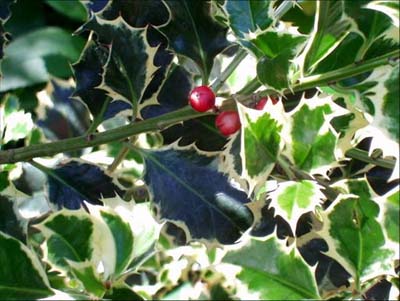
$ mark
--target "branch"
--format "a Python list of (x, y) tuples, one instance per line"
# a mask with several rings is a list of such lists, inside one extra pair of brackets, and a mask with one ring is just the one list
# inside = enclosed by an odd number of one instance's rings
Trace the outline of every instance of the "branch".
[[(0, 164), (28, 161), (36, 157), (51, 156), (59, 153), (71, 151), (103, 144), (124, 139), (137, 134), (159, 130), (166, 128), (176, 123), (207, 115), (213, 114), (212, 112), (200, 113), (195, 111), (188, 106), (176, 111), (129, 125), (124, 126), (100, 133), (66, 139), (54, 142), (1, 151), (0, 152)], [(304, 78), (299, 84), (293, 86), (293, 91), (297, 92), (303, 90), (319, 86), (327, 86), (330, 82), (340, 80), (370, 71), (379, 66), (386, 65), (390, 61), (398, 59), (400, 55), (400, 50), (396, 50), (382, 56), (362, 62), (358, 64), (354, 64), (320, 75), (316, 75)], [(244, 96), (235, 96), (239, 101), (252, 100), (255, 95), (248, 95)], [(263, 96), (272, 94), (271, 90), (267, 90), (255, 94)], [(228, 106), (234, 104), (235, 99), (231, 98), (226, 101)], [(289, 89), (286, 93), (292, 93)]]

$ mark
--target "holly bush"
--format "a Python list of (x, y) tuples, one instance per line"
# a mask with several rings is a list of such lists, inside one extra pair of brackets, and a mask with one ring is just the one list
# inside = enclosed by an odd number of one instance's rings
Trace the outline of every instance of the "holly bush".
[[(184, 299), (238, 300), (243, 299), (282, 300), (319, 299), (397, 299), (399, 290), (399, 2), (374, 0), (329, 1), (233, 0), (198, 1), (190, 0), (136, 0), (44, 1), (0, 0), (0, 50), (2, 76), (0, 86), (0, 298), (5, 299)], [(197, 112), (188, 103), (194, 96), (199, 103)], [(210, 99), (204, 100), (204, 94), (189, 94), (204, 90)]]

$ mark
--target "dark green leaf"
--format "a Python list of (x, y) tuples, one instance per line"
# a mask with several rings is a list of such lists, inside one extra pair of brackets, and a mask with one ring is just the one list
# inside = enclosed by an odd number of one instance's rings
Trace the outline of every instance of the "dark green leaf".
[[(60, 64), (71, 63), (77, 60), (84, 45), (82, 38), (75, 36), (61, 28), (53, 27), (47, 27), (45, 28), (36, 30), (20, 36), (9, 44), (5, 51), (5, 58), (2, 65), (3, 77), (0, 87), (0, 91), (6, 91), (12, 89), (20, 88), (48, 81), (50, 77), (50, 73), (46, 66), (46, 60), (50, 55), (53, 59), (56, 55)], [(71, 70), (66, 70), (65, 74), (72, 75)]]
[(252, 215), (245, 204), (249, 202), (245, 193), (232, 187), (225, 175), (216, 171), (211, 165), (215, 157), (202, 155), (193, 150), (174, 150), (170, 149), (161, 151), (147, 151), (144, 155), (146, 169), (144, 179), (151, 192), (152, 200), (157, 207), (161, 218), (173, 221), (186, 228), (194, 239), (202, 239), (217, 240), (222, 243), (234, 243), (240, 236), (252, 223)]
[(236, 251), (231, 251), (222, 260), (239, 266), (243, 268), (237, 277), (246, 284), (250, 292), (258, 294), (260, 299), (265, 300), (291, 300), (320, 299), (313, 273), (311, 269), (297, 253), (295, 249), (284, 247), (282, 242), (279, 242), (277, 238), (272, 238), (262, 241), (253, 239), (240, 249)]
[(93, 295), (98, 297), (102, 297), (105, 293), (106, 289), (102, 282), (99, 279), (99, 275), (95, 271), (93, 266), (90, 262), (78, 263), (73, 262), (69, 262), (69, 266), (71, 267), (71, 270), (74, 275), (83, 285), (86, 291)]
[(365, 180), (360, 180), (350, 180), (346, 182), (346, 189), (350, 195), (344, 195), (336, 200), (328, 212), (323, 213), (324, 227), (321, 231), (329, 246), (329, 255), (343, 265), (349, 273), (351, 273), (355, 280), (358, 286), (363, 280), (372, 278), (375, 276), (393, 272), (393, 262), (397, 250), (387, 247), (382, 227), (377, 218), (380, 210), (379, 206), (374, 200), (374, 196), (369, 186)]
[(55, 266), (61, 268), (68, 268), (68, 260), (76, 262), (83, 262), (86, 260), (90, 260), (93, 254), (93, 246), (92, 246), (94, 226), (93, 222), (90, 218), (90, 216), (83, 211), (69, 211), (63, 210), (51, 216), (38, 226), (37, 227), (42, 231), (46, 238), (47, 259)]
[(83, 4), (78, 0), (65, 0), (59, 1), (55, 0), (46, 0), (46, 3), (58, 12), (74, 20), (79, 21), (81, 22), (86, 20), (87, 18), (87, 12)]
[(186, 56), (193, 60), (197, 65), (201, 72), (204, 84), (206, 84), (212, 68), (215, 56), (221, 52), (229, 45), (226, 37), (227, 28), (225, 28), (215, 21), (211, 15), (210, 8), (210, 3), (205, 1), (199, 1), (181, 0), (183, 1), (168, 0), (166, 2), (170, 10), (171, 16), (169, 23), (159, 29), (169, 40), (169, 46), (178, 54)]
[(1, 266), (0, 273), (0, 296), (4, 299), (36, 299), (48, 297), (54, 294), (50, 289), (47, 277), (44, 270), (39, 261), (32, 252), (27, 247), (17, 240), (1, 232), (0, 233), (0, 262)]
[[(15, 202), (8, 197), (0, 195), (0, 231), (13, 237), (23, 242), (25, 241), (25, 236), (24, 230), (22, 226), (22, 222), (19, 215), (16, 211)], [(0, 172), (0, 177), (1, 179), (4, 174), (7, 178), (8, 173), (4, 172)], [(7, 187), (9, 184), (7, 179), (7, 181)], [(2, 180), (0, 179), (0, 186)]]
[(123, 285), (123, 286), (112, 287), (112, 289), (105, 294), (104, 299), (119, 300), (144, 300), (142, 297), (130, 289), (127, 285)]
[(317, 10), (313, 31), (306, 47), (302, 55), (304, 56), (304, 60), (301, 64), (301, 68), (304, 75), (311, 73), (315, 68), (319, 61), (331, 53), (335, 49), (351, 30), (354, 25), (345, 13), (344, 10), (344, 1), (342, 0), (336, 1), (317, 1), (316, 12)]

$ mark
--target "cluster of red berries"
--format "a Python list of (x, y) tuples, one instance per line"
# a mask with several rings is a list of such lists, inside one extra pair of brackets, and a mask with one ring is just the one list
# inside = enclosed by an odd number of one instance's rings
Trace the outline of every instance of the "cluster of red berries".
[[(189, 103), (193, 109), (199, 112), (205, 112), (211, 109), (215, 109), (215, 95), (213, 91), (207, 86), (198, 86), (191, 91), (189, 95)], [(215, 123), (221, 134), (225, 136), (228, 136), (233, 134), (239, 130), (241, 126), (240, 119), (237, 111), (225, 111), (218, 114)], [(265, 97), (257, 102), (254, 108), (258, 110), (262, 110), (266, 104), (269, 98)], [(274, 104), (278, 103), (278, 99), (270, 97), (272, 102)]]

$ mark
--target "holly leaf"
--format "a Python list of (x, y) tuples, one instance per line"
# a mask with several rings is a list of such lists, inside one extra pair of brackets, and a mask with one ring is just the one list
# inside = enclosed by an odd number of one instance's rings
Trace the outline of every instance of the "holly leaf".
[(303, 260), (294, 247), (288, 248), (280, 241), (274, 237), (263, 240), (252, 239), (239, 250), (228, 252), (222, 261), (240, 266), (241, 270), (237, 277), (248, 286), (248, 291), (252, 294), (253, 298), (264, 300), (288, 300), (311, 299), (320, 299), (315, 278), (312, 269)]
[(285, 221), (289, 223), (293, 233), (295, 233), (298, 220), (304, 214), (308, 212), (314, 212), (316, 206), (320, 205), (325, 196), (321, 191), (322, 187), (313, 181), (307, 180), (303, 180), (298, 182), (288, 181), (280, 183), (277, 189), (272, 192), (268, 195), (271, 200), (270, 206), (275, 209), (275, 214), (280, 216), (285, 219)]
[(103, 198), (113, 197), (116, 195), (123, 195), (123, 190), (116, 184), (112, 178), (105, 174), (105, 172), (97, 166), (77, 160), (72, 160), (64, 164), (60, 165), (53, 169), (46, 169), (45, 171), (48, 176), (48, 181), (49, 198), (50, 202), (57, 206), (58, 209), (64, 208), (73, 209), (80, 209), (84, 201), (94, 204), (102, 204), (100, 200)]
[(242, 126), (241, 141), (242, 175), (249, 185), (249, 193), (252, 193), (254, 189), (264, 183), (267, 178), (274, 167), (280, 153), (285, 143), (281, 137), (282, 129), (284, 121), (283, 109), (281, 101), (274, 106), (271, 102), (267, 102), (266, 106), (260, 111), (247, 108), (245, 106), (237, 105)]
[(108, 21), (114, 21), (119, 18), (122, 18), (130, 27), (139, 28), (144, 28), (149, 25), (156, 27), (164, 25), (169, 19), (169, 12), (164, 2), (152, 0), (138, 0), (132, 1), (116, 0), (111, 2), (101, 11), (96, 14), (97, 17)]
[(324, 174), (328, 169), (336, 164), (336, 157), (344, 154), (336, 154), (336, 147), (338, 139), (338, 135), (329, 122), (335, 117), (347, 114), (348, 112), (334, 103), (330, 96), (315, 96), (312, 98), (307, 99), (303, 97), (298, 105), (290, 114), (290, 139), (293, 143), (288, 143), (284, 152), (299, 169), (315, 174)]
[(384, 228), (387, 234), (387, 237), (392, 241), (398, 244), (400, 241), (399, 232), (400, 234), (400, 217), (399, 219), (400, 213), (400, 206), (399, 191), (399, 187), (397, 187), (385, 194), (379, 201), (379, 203), (384, 203), (383, 208), (384, 208), (382, 216), (383, 220)]
[(33, 252), (18, 240), (5, 234), (0, 231), (0, 261), (2, 264), (0, 275), (0, 295), (6, 299), (27, 299), (34, 298), (36, 299), (48, 297), (54, 294), (51, 289), (45, 272), (40, 262)]
[(109, 291), (104, 295), (104, 299), (117, 300), (145, 300), (141, 296), (133, 291), (129, 286), (125, 285), (121, 285), (117, 286), (113, 286), (111, 291)]
[(86, 21), (87, 17), (87, 12), (84, 5), (80, 1), (76, 0), (62, 1), (56, 1), (46, 0), (47, 5), (51, 6), (54, 10), (70, 18), (75, 21), (81, 22)]
[(75, 79), (76, 81), (76, 85), (73, 97), (81, 100), (88, 108), (94, 119), (102, 117), (100, 114), (104, 113), (104, 107), (109, 107), (110, 98), (107, 96), (105, 91), (95, 88), (100, 85), (102, 81), (103, 67), (106, 63), (109, 55), (109, 49), (103, 45), (97, 43), (93, 39), (89, 39), (84, 49), (78, 62), (73, 65)]
[(297, 59), (299, 63), (302, 75), (306, 75), (312, 73), (318, 63), (331, 53), (343, 40), (351, 31), (356, 31), (356, 29), (354, 21), (346, 15), (343, 0), (337, 1), (318, 1), (316, 4), (316, 12), (314, 26), (311, 36), (302, 53)]
[(158, 151), (143, 151), (145, 162), (145, 171), (144, 180), (150, 189), (152, 201), (156, 207), (160, 218), (172, 221), (186, 230), (186, 236), (195, 239), (206, 239), (210, 241), (216, 240), (221, 243), (227, 244), (235, 242), (245, 230), (251, 226), (253, 217), (246, 205), (249, 201), (245, 193), (234, 188), (229, 182), (227, 177), (213, 168), (211, 163), (216, 157), (199, 153), (192, 148), (177, 150), (171, 148)]
[(158, 47), (150, 47), (146, 40), (146, 32), (143, 30), (129, 28), (125, 23), (116, 21), (108, 23), (101, 20), (94, 16), (91, 20), (84, 25), (80, 30), (92, 30), (97, 34), (99, 43), (109, 44), (110, 49), (106, 64), (103, 68), (102, 81), (98, 87), (106, 92), (113, 99), (119, 99), (131, 104), (136, 115), (138, 104), (141, 100), (146, 87), (151, 81), (152, 77), (158, 68), (154, 64), (154, 57)]
[(229, 22), (229, 26), (242, 45), (252, 50), (255, 55), (260, 56), (257, 47), (254, 47), (253, 43), (248, 41), (264, 31), (273, 23), (274, 17), (272, 5), (273, 5), (273, 1), (267, 0), (261, 0), (263, 1), (255, 0), (243, 1), (227, 0), (224, 7), (228, 17)]
[(400, 26), (399, 16), (400, 6), (399, 2), (395, 0), (384, 1), (380, 0), (374, 0), (376, 1), (371, 1), (365, 5), (365, 8), (381, 12), (387, 15), (392, 21), (393, 25), (399, 28)]
[(382, 226), (377, 219), (381, 207), (375, 202), (376, 197), (365, 179), (351, 180), (341, 183), (340, 187), (345, 190), (345, 194), (340, 195), (327, 211), (321, 213), (323, 221), (323, 228), (317, 233), (326, 240), (329, 250), (326, 254), (340, 263), (352, 276), (356, 282), (357, 288), (365, 279), (371, 279), (379, 275), (394, 274), (394, 269), (393, 262), (397, 258), (396, 253), (398, 252), (397, 247), (391, 248), (387, 245)]
[(36, 110), (37, 119), (36, 124), (42, 129), (44, 134), (47, 139), (54, 141), (83, 135), (86, 132), (90, 125), (90, 116), (85, 106), (78, 100), (72, 98), (72, 95), (74, 88), (70, 83), (58, 80), (51, 80), (46, 88), (37, 94), (39, 104)]
[[(88, 204), (88, 212), (81, 210), (70, 210), (64, 209), (50, 216), (44, 221), (35, 227), (41, 231), (45, 239), (42, 245), (46, 260), (63, 275), (71, 271), (83, 284), (88, 290), (100, 297), (105, 291), (102, 283), (111, 277), (117, 282), (124, 274), (134, 260), (150, 250), (158, 238), (160, 227), (152, 217), (148, 204), (140, 204), (128, 203), (117, 197), (102, 200), (107, 206), (97, 206)], [(99, 265), (103, 267), (103, 271), (98, 270)]]
[(186, 0), (180, 1), (168, 0), (166, 3), (169, 9), (171, 15), (168, 24), (159, 28), (159, 29), (167, 38), (169, 42), (169, 47), (173, 49), (177, 54), (185, 56), (194, 61), (202, 74), (203, 82), (207, 81), (210, 74), (215, 56), (229, 46), (226, 36), (227, 28), (223, 26), (214, 19), (210, 11), (211, 6), (210, 2), (200, 1), (190, 1)]
[(99, 279), (98, 272), (97, 274), (93, 266), (90, 262), (83, 262), (77, 263), (72, 261), (68, 261), (68, 264), (72, 273), (75, 277), (77, 279), (81, 282), (86, 291), (97, 297), (101, 298), (104, 294), (106, 290), (105, 286), (103, 284)]
[(292, 75), (297, 70), (294, 70), (295, 66), (292, 62), (294, 59), (302, 49), (306, 40), (306, 36), (292, 30), (290, 31), (284, 27), (279, 29), (268, 30), (260, 34), (255, 38), (249, 41), (256, 47), (260, 57), (261, 57), (257, 64), (257, 77), (263, 84), (280, 92), (289, 87), (290, 82), (289, 79), (294, 80)]
[[(25, 241), (26, 236), (26, 232), (22, 224), (21, 217), (16, 207), (16, 202), (9, 197), (5, 195), (0, 195), (0, 231), (5, 234), (9, 235), (23, 242)], [(1, 178), (4, 172), (0, 172), (0, 176)]]
[[(0, 92), (21, 88), (48, 81), (52, 75), (59, 77), (66, 78), (72, 75), (69, 64), (77, 60), (84, 46), (84, 42), (82, 38), (77, 36), (73, 36), (68, 32), (63, 29), (56, 27), (44, 27), (30, 32), (17, 38), (11, 42), (5, 50), (5, 58), (2, 63), (2, 71), (4, 77), (0, 86)], [(34, 70), (34, 74), (31, 74), (32, 70)]]

